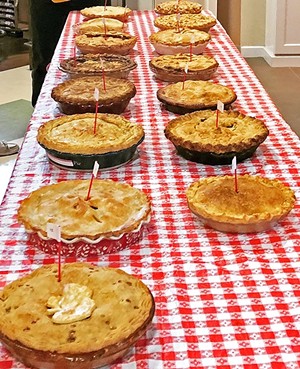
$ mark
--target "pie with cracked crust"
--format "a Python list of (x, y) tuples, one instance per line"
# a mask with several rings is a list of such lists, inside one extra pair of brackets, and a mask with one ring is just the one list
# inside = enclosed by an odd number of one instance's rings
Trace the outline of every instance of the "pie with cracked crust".
[(193, 54), (201, 54), (205, 49), (207, 45), (210, 41), (211, 37), (208, 33), (201, 31), (193, 29), (188, 29), (180, 30), (179, 32), (175, 29), (171, 29), (167, 30), (164, 30), (151, 34), (149, 38), (150, 42), (158, 54), (168, 54), (189, 53), (190, 49), (191, 42), (193, 42)]
[(88, 19), (99, 18), (107, 18), (116, 19), (122, 22), (124, 22), (128, 21), (129, 16), (133, 13), (131, 9), (127, 7), (113, 6), (94, 6), (92, 7), (88, 7), (81, 10), (80, 12), (84, 17)]
[(180, 53), (173, 55), (161, 55), (157, 57), (152, 58), (149, 63), (150, 69), (154, 73), (156, 78), (164, 81), (175, 82), (183, 81), (185, 78), (191, 80), (207, 80), (211, 78), (216, 71), (219, 65), (215, 58), (211, 56), (206, 55), (184, 54)]
[(216, 125), (216, 111), (208, 110), (203, 110), (181, 116), (170, 121), (165, 128), (165, 135), (174, 145), (180, 155), (189, 160), (205, 164), (217, 165), (218, 164), (230, 164), (235, 156), (238, 162), (242, 161), (252, 156), (257, 148), (267, 137), (269, 132), (263, 121), (243, 114), (237, 111), (229, 111), (219, 112), (218, 117), (218, 125)]
[(178, 19), (177, 14), (166, 15), (157, 17), (154, 21), (154, 25), (161, 30), (172, 29), (178, 29), (178, 25), (180, 29), (195, 29), (207, 32), (217, 23), (215, 18), (201, 14), (184, 14), (180, 15), (179, 20)]
[(99, 76), (100, 77), (83, 77), (67, 80), (59, 84), (52, 89), (51, 97), (58, 103), (61, 111), (66, 114), (73, 114), (91, 112), (95, 112), (96, 106), (95, 95), (95, 88), (99, 89), (98, 112), (119, 114), (123, 112), (129, 103), (130, 99), (134, 97), (136, 93), (135, 85), (130, 81), (126, 79), (122, 79), (111, 77), (106, 77), (104, 86), (103, 78)]
[(192, 14), (201, 13), (202, 9), (202, 5), (198, 3), (192, 2), (194, 1), (184, 0), (179, 1), (177, 0), (172, 0), (170, 1), (166, 1), (162, 3), (156, 5), (155, 10), (156, 13), (162, 15), (177, 14), (175, 13), (185, 14), (183, 13)]
[(49, 160), (56, 164), (75, 169), (93, 169), (94, 163), (97, 160), (100, 169), (118, 166), (129, 161), (135, 153), (138, 145), (144, 140), (144, 131), (142, 126), (131, 122), (120, 115), (108, 114), (97, 114), (96, 127), (95, 124), (95, 114), (90, 113), (80, 114), (64, 116), (49, 121), (40, 126), (38, 130), (37, 139), (38, 143), (46, 150)]
[[(111, 363), (128, 352), (145, 332), (152, 320), (155, 312), (155, 302), (150, 290), (142, 281), (120, 269), (105, 267), (100, 267), (87, 263), (75, 263), (63, 264), (61, 268), (61, 281), (57, 280), (58, 268), (56, 264), (45, 265), (5, 286), (1, 292), (0, 305), (0, 339), (4, 346), (19, 360), (27, 366), (35, 368), (67, 368), (71, 369), (84, 368), (97, 368)], [(65, 291), (74, 285), (90, 291), (94, 309), (88, 318), (59, 324), (54, 322), (47, 309), (50, 301), (63, 297), (59, 302), (67, 307), (63, 312), (66, 317), (80, 309), (84, 302), (81, 296), (71, 291), (68, 302), (65, 296)]]
[(131, 59), (127, 57), (119, 55), (105, 54), (85, 54), (77, 56), (76, 58), (71, 57), (71, 58), (61, 60), (60, 63), (59, 69), (68, 74), (69, 77), (74, 78), (86, 76), (97, 76), (105, 74), (105, 76), (109, 76), (119, 78), (127, 78), (130, 72), (136, 68), (137, 64)]
[(157, 92), (157, 97), (165, 106), (167, 110), (180, 114), (184, 114), (198, 110), (209, 109), (216, 109), (218, 100), (223, 103), (225, 108), (227, 108), (235, 101), (237, 97), (234, 91), (229, 87), (207, 81), (197, 81), (187, 80), (184, 82), (173, 83), (161, 88)]
[(124, 23), (116, 19), (107, 18), (106, 17), (104, 22), (102, 18), (95, 18), (83, 22), (76, 25), (75, 28), (77, 34), (82, 34), (94, 32), (103, 33), (106, 31), (116, 31), (120, 32), (124, 31), (124, 24), (126, 28), (126, 23)]
[(126, 55), (130, 53), (134, 47), (137, 41), (137, 37), (125, 32), (110, 31), (106, 33), (101, 33), (93, 32), (80, 35), (75, 37), (75, 42), (76, 46), (82, 54), (93, 53), (101, 54), (105, 53), (109, 54)]
[(265, 231), (271, 228), (291, 211), (294, 206), (295, 200), (295, 195), (293, 190), (278, 180), (265, 178), (260, 176), (242, 175), (237, 176), (238, 187), (238, 191), (235, 190), (234, 180), (234, 176), (222, 176), (203, 178), (198, 181), (191, 184), (186, 192), (187, 199), (190, 210), (201, 219), (203, 223), (219, 231), (234, 233), (241, 233), (260, 232)]

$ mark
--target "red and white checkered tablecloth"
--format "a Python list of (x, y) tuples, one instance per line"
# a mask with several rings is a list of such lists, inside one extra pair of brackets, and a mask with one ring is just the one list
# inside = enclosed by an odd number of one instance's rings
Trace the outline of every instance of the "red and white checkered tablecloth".
[[(151, 197), (153, 210), (150, 230), (140, 243), (119, 253), (90, 258), (90, 262), (120, 268), (141, 278), (152, 290), (156, 303), (156, 313), (151, 327), (128, 356), (110, 367), (116, 369), (186, 369), (241, 369), (298, 369), (300, 365), (300, 222), (299, 201), (288, 217), (270, 231), (257, 234), (225, 234), (203, 227), (187, 207), (185, 192), (190, 183), (204, 176), (230, 174), (231, 166), (207, 166), (187, 161), (176, 154), (172, 144), (164, 137), (164, 125), (176, 115), (163, 109), (156, 97), (156, 90), (164, 84), (154, 79), (147, 65), (154, 53), (147, 37), (156, 30), (153, 25), (154, 13), (150, 11), (135, 12), (129, 25), (130, 32), (138, 36), (138, 43), (130, 56), (138, 63), (138, 68), (130, 75), (137, 88), (137, 94), (123, 115), (144, 126), (146, 137), (140, 149), (138, 159), (118, 169), (101, 172), (98, 176), (127, 182), (145, 191)], [(66, 171), (49, 164), (44, 151), (36, 142), (36, 130), (44, 122), (60, 114), (56, 104), (49, 96), (53, 87), (65, 78), (58, 68), (59, 61), (73, 54), (73, 24), (82, 20), (77, 12), (70, 15), (56, 51), (20, 153), (0, 211), (0, 282), (2, 286), (43, 264), (55, 262), (55, 257), (44, 254), (29, 244), (23, 227), (17, 223), (16, 214), (19, 202), (32, 191), (46, 184), (69, 179), (90, 177), (90, 173)], [(213, 38), (206, 51), (217, 59), (220, 65), (214, 81), (232, 87), (238, 96), (233, 108), (264, 120), (270, 131), (269, 137), (258, 149), (254, 157), (238, 165), (238, 173), (256, 174), (279, 179), (291, 186), (299, 200), (300, 173), (299, 149), (300, 141), (285, 122), (267, 94), (220, 24), (210, 30)], [(25, 368), (22, 364), (16, 362), (6, 350), (0, 348), (0, 369)], [(75, 261), (69, 257), (66, 262)]]

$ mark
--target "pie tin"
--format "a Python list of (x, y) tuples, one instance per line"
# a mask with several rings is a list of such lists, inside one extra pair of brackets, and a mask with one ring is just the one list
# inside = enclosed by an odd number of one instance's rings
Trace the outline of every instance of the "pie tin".
[(213, 75), (214, 75), (218, 68), (219, 67), (216, 67), (204, 70), (192, 72), (188, 71), (188, 72), (185, 76), (185, 73), (181, 71), (166, 71), (157, 69), (150, 64), (150, 68), (151, 70), (154, 74), (157, 79), (168, 82), (182, 82), (185, 78), (188, 80), (203, 80), (205, 81), (211, 79)]
[(137, 148), (144, 140), (144, 135), (137, 143), (129, 147), (122, 150), (110, 152), (99, 154), (77, 154), (62, 152), (50, 149), (41, 144), (39, 145), (44, 148), (50, 161), (66, 169), (87, 170), (93, 170), (94, 164), (96, 160), (99, 165), (99, 169), (107, 169), (117, 167), (130, 161), (134, 156), (136, 152)]

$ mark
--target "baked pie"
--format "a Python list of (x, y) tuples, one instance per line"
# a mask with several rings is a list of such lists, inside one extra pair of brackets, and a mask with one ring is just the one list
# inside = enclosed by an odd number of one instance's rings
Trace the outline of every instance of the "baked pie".
[(129, 16), (133, 13), (131, 9), (127, 7), (113, 6), (94, 6), (92, 7), (88, 7), (81, 10), (80, 12), (84, 17), (88, 19), (101, 18), (107, 18), (116, 19), (122, 22), (124, 22), (128, 21)]
[(193, 1), (185, 0), (177, 1), (179, 0), (173, 0), (169, 1), (166, 1), (162, 3), (156, 5), (155, 10), (156, 13), (162, 15), (166, 15), (178, 13), (182, 14), (186, 13), (188, 14), (192, 14), (201, 13), (202, 9), (202, 5)]
[(126, 23), (124, 23), (116, 19), (105, 18), (105, 20), (102, 19), (104, 18), (95, 18), (83, 22), (76, 25), (75, 28), (77, 34), (82, 34), (94, 32), (103, 33), (106, 31), (116, 31), (120, 32), (124, 31), (124, 27), (126, 27)]
[(91, 53), (104, 54), (102, 53), (122, 55), (126, 55), (130, 53), (134, 47), (137, 41), (137, 37), (125, 32), (109, 31), (106, 33), (99, 33), (95, 32), (83, 34), (75, 37), (75, 43), (80, 52), (84, 54)]
[(218, 67), (218, 63), (214, 57), (206, 55), (185, 54), (181, 54), (169, 55), (161, 55), (150, 60), (149, 65), (151, 70), (155, 75), (155, 77), (159, 79), (164, 81), (175, 82), (183, 81), (184, 79), (195, 80), (207, 80), (211, 78), (216, 71)]
[[(124, 356), (144, 334), (153, 318), (155, 310), (155, 303), (150, 290), (141, 280), (121, 270), (107, 267), (98, 267), (88, 263), (72, 263), (62, 265), (61, 280), (58, 282), (58, 265), (51, 264), (45, 265), (7, 285), (1, 292), (0, 305), (0, 339), (4, 346), (20, 361), (27, 367), (38, 368), (97, 368), (107, 365)], [(82, 314), (89, 302), (93, 305), (89, 317), (83, 319)], [(55, 323), (52, 314), (53, 310), (61, 319), (61, 323)]]
[(89, 112), (94, 113), (96, 109), (95, 88), (99, 89), (98, 112), (119, 114), (123, 112), (129, 103), (131, 98), (135, 97), (136, 91), (135, 85), (130, 81), (126, 79), (122, 79), (111, 77), (106, 77), (104, 85), (103, 78), (99, 76), (100, 77), (83, 77), (67, 80), (61, 83), (52, 89), (51, 97), (58, 103), (61, 111), (66, 114), (72, 114), (85, 113)]
[(203, 110), (184, 115), (170, 121), (165, 128), (165, 135), (174, 145), (180, 155), (189, 160), (205, 164), (217, 165), (218, 164), (230, 164), (235, 156), (238, 162), (242, 161), (252, 156), (257, 148), (267, 137), (269, 132), (265, 124), (260, 120), (243, 114), (237, 111), (229, 111), (219, 112), (218, 117), (218, 124), (216, 124), (216, 111), (208, 110)]
[(222, 176), (203, 178), (198, 181), (191, 184), (186, 192), (187, 199), (190, 210), (201, 219), (203, 223), (219, 231), (237, 233), (261, 232), (271, 228), (291, 211), (294, 206), (295, 200), (295, 196), (294, 191), (278, 180), (265, 178), (260, 176), (242, 175), (237, 176), (238, 187), (236, 192), (234, 176)]
[(57, 241), (47, 238), (47, 223), (53, 223), (61, 225), (62, 255), (100, 254), (106, 252), (112, 252), (137, 242), (142, 236), (143, 227), (149, 220), (151, 208), (149, 199), (144, 192), (127, 184), (110, 180), (102, 180), (94, 179), (89, 198), (88, 196), (90, 180), (71, 180), (45, 186), (32, 192), (29, 196), (22, 201), (18, 211), (18, 221), (23, 224), (29, 236), (29, 240), (37, 247), (48, 253), (57, 253), (58, 246)]
[(179, 32), (175, 29), (170, 29), (157, 32), (150, 35), (149, 39), (155, 50), (159, 54), (168, 54), (189, 53), (192, 41), (193, 54), (201, 54), (205, 49), (207, 45), (210, 41), (211, 37), (208, 33), (201, 31), (193, 29), (188, 29), (180, 30)]
[(46, 150), (49, 160), (54, 163), (65, 168), (92, 170), (96, 160), (100, 169), (114, 167), (125, 163), (132, 159), (138, 146), (144, 140), (144, 131), (142, 126), (131, 122), (120, 115), (108, 114), (97, 114), (96, 127), (95, 124), (95, 114), (91, 113), (81, 114), (63, 116), (49, 121), (40, 126), (38, 130), (37, 139), (38, 143)]
[(227, 108), (235, 101), (237, 97), (234, 91), (229, 87), (207, 81), (199, 81), (188, 80), (181, 82), (173, 83), (161, 88), (157, 92), (157, 97), (165, 106), (167, 110), (180, 114), (184, 114), (198, 110), (209, 109), (216, 109), (218, 100), (223, 103), (225, 108)]
[(84, 54), (78, 56), (74, 59), (73, 57), (61, 60), (59, 68), (71, 78), (87, 76), (97, 76), (105, 74), (105, 76), (120, 78), (127, 78), (130, 72), (136, 68), (137, 64), (131, 59), (127, 57), (119, 55), (105, 54)]
[(212, 17), (201, 14), (184, 14), (180, 15), (179, 20), (177, 14), (166, 15), (157, 17), (154, 22), (154, 25), (161, 30), (172, 29), (178, 29), (178, 27), (181, 29), (195, 29), (207, 32), (214, 26), (216, 25), (216, 19)]

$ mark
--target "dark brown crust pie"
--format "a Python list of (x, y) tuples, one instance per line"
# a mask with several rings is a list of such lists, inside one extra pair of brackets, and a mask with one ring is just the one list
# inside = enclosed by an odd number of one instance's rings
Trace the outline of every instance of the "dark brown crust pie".
[(88, 19), (99, 18), (107, 18), (116, 19), (122, 22), (126, 22), (131, 14), (132, 14), (132, 10), (131, 9), (127, 7), (113, 6), (106, 6), (106, 10), (104, 6), (93, 6), (95, 7), (90, 7), (82, 9), (80, 12), (84, 17)]
[(172, 0), (170, 1), (166, 1), (160, 4), (157, 4), (155, 8), (155, 12), (158, 14), (163, 15), (175, 14), (176, 13), (185, 14), (183, 13), (192, 14), (201, 13), (202, 9), (202, 5), (199, 4), (192, 1), (184, 0), (179, 1), (177, 0)]
[[(216, 19), (212, 17), (201, 14), (181, 14), (179, 20), (179, 28), (186, 29), (186, 28), (191, 29), (195, 29), (207, 32), (216, 24)], [(177, 14), (172, 14), (170, 15), (166, 15), (157, 17), (154, 22), (154, 25), (161, 30), (172, 29), (178, 29), (178, 21)]]
[(75, 27), (77, 35), (78, 34), (82, 34), (94, 32), (98, 32), (102, 33), (106, 31), (117, 31), (121, 32), (124, 31), (124, 23), (116, 19), (105, 18), (105, 21), (103, 21), (103, 18), (94, 18), (96, 19), (91, 19), (78, 24)]
[(230, 164), (234, 156), (237, 156), (237, 161), (241, 161), (252, 156), (257, 148), (267, 137), (269, 132), (264, 123), (260, 120), (243, 114), (237, 111), (225, 111), (219, 113), (218, 124), (216, 128), (216, 111), (207, 110), (203, 110), (184, 115), (170, 121), (165, 128), (165, 135), (174, 145), (180, 155), (189, 160), (205, 164), (217, 165), (218, 164)]
[[(111, 363), (125, 354), (145, 332), (153, 318), (155, 310), (155, 302), (149, 289), (141, 280), (119, 269), (104, 267), (99, 267), (86, 263), (71, 263), (62, 265), (61, 282), (57, 277), (57, 265), (52, 264), (43, 266), (11, 283), (1, 291), (0, 304), (0, 339), (4, 346), (10, 350), (15, 357), (26, 365), (35, 368), (96, 368)], [(57, 298), (64, 296), (66, 288), (75, 284), (82, 288), (87, 288), (91, 293), (94, 309), (88, 318), (68, 323), (56, 324), (48, 313), (47, 308), (50, 299)], [(70, 296), (79, 308), (84, 301), (77, 295)]]
[(101, 54), (105, 53), (110, 54), (125, 55), (129, 54), (134, 47), (137, 41), (137, 37), (132, 35), (128, 33), (122, 32), (110, 31), (106, 33), (99, 33), (95, 32), (79, 35), (75, 37), (75, 42), (76, 46), (82, 54), (94, 53)]
[(80, 55), (75, 58), (64, 59), (60, 61), (60, 70), (68, 74), (71, 78), (87, 76), (102, 76), (103, 72), (107, 76), (118, 78), (127, 78), (130, 72), (137, 67), (137, 64), (131, 59), (127, 57), (119, 55), (103, 54), (83, 54), (85, 55)]
[(95, 120), (95, 114), (90, 113), (80, 114), (64, 116), (49, 121), (40, 126), (38, 130), (37, 140), (42, 147), (46, 150), (48, 157), (53, 163), (73, 169), (92, 169), (96, 160), (101, 169), (120, 165), (129, 161), (135, 153), (137, 146), (144, 140), (144, 131), (142, 126), (131, 122), (119, 115), (109, 114), (98, 114), (96, 124), (96, 132), (94, 132)]
[(272, 227), (289, 213), (294, 206), (295, 200), (295, 196), (294, 191), (278, 180), (265, 178), (258, 176), (244, 175), (238, 177), (238, 192), (235, 191), (234, 180), (234, 176), (223, 176), (203, 178), (200, 180), (191, 184), (186, 193), (189, 208), (195, 214), (206, 224), (211, 227), (224, 232), (242, 233), (257, 232), (261, 232), (267, 230)]
[(106, 91), (105, 91), (102, 77), (80, 77), (82, 78), (70, 79), (60, 84), (53, 88), (51, 95), (52, 98), (59, 103), (59, 106), (62, 112), (66, 114), (73, 114), (91, 112), (95, 112), (96, 104), (94, 95), (96, 87), (99, 91), (99, 99), (98, 112), (119, 114), (123, 112), (129, 103), (130, 99), (136, 95), (136, 88), (132, 82), (126, 79), (121, 79), (110, 77), (105, 78), (105, 83)]
[(165, 106), (167, 110), (180, 114), (184, 114), (198, 110), (209, 109), (216, 109), (218, 100), (222, 102), (227, 109), (236, 99), (237, 97), (233, 90), (226, 86), (206, 81), (199, 81), (185, 80), (183, 89), (183, 82), (173, 83), (161, 88), (157, 92), (157, 97)]
[[(155, 75), (155, 77), (159, 79), (164, 81), (175, 82), (183, 81), (184, 78), (191, 80), (207, 80), (211, 78), (216, 71), (218, 67), (218, 63), (214, 57), (206, 55), (197, 55), (193, 54), (192, 57), (188, 54), (177, 54), (173, 55), (161, 55), (150, 60), (149, 65), (151, 70)], [(186, 66), (188, 67), (187, 72), (186, 71)]]

